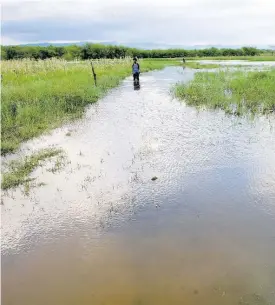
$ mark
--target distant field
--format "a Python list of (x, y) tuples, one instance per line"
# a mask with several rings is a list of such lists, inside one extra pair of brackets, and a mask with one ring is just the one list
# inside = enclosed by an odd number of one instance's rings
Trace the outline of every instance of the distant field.
[[(238, 60), (257, 61), (275, 61), (275, 56), (269, 55), (267, 56), (227, 56), (207, 57), (198, 57), (200, 56), (194, 57), (184, 57), (186, 61), (201, 60)], [(166, 60), (173, 61), (180, 61), (182, 62), (183, 57), (178, 57), (176, 58), (153, 58), (154, 61), (168, 61)], [(153, 59), (146, 58), (142, 59), (145, 61), (149, 61)]]
[[(97, 86), (95, 86), (91, 68), (90, 61), (66, 62), (68, 61), (58, 59), (40, 60), (20, 60), (2, 61), (2, 104), (1, 119), (2, 123), (1, 136), (1, 154), (6, 154), (15, 151), (22, 142), (30, 139), (41, 134), (46, 131), (59, 126), (67, 120), (73, 119), (80, 116), (88, 104), (95, 102), (106, 93), (108, 89), (117, 86), (122, 79), (131, 74), (132, 58), (124, 59), (107, 59), (93, 60), (94, 65), (97, 76)], [(150, 60), (142, 62), (142, 73), (154, 69), (160, 69), (173, 63), (167, 60), (161, 61)]]
[[(5, 154), (16, 150), (21, 143), (39, 135), (46, 131), (59, 126), (66, 121), (80, 116), (87, 105), (96, 101), (106, 93), (108, 89), (117, 86), (122, 79), (131, 74), (132, 58), (123, 59), (107, 59), (93, 60), (99, 83), (95, 86), (89, 61), (74, 61), (70, 62), (60, 59), (38, 60), (18, 60), (2, 61), (2, 108), (1, 115), (2, 127), (1, 154)], [(187, 58), (186, 66), (193, 69), (210, 68), (218, 68), (216, 64), (197, 64), (191, 59), (239, 59), (255, 61), (275, 59), (275, 56), (252, 56), (250, 57), (213, 57)], [(163, 68), (168, 65), (181, 65), (182, 58), (176, 59), (142, 59), (141, 64), (142, 72)], [(259, 86), (267, 84), (258, 91), (264, 96), (268, 96), (269, 100), (264, 109), (271, 109), (268, 105), (272, 104), (272, 97), (275, 101), (275, 96), (265, 93), (274, 91), (274, 74), (256, 81)], [(201, 76), (196, 76), (196, 82), (203, 81), (201, 88), (192, 92), (199, 95), (206, 86), (216, 86), (215, 82), (209, 83), (209, 77), (201, 80)], [(247, 90), (256, 91), (255, 86), (249, 86), (248, 81), (254, 81), (253, 77), (248, 77), (245, 83), (243, 74), (242, 82)], [(179, 95), (186, 96), (186, 87)], [(215, 81), (219, 79), (211, 76)]]
[(191, 57), (185, 59), (189, 60), (238, 60), (257, 61), (275, 61), (275, 56), (270, 55), (268, 56), (227, 56), (209, 57)]

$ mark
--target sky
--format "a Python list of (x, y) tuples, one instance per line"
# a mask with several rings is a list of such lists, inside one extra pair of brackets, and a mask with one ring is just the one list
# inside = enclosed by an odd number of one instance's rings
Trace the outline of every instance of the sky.
[(152, 43), (186, 45), (275, 45), (275, 0), (139, 0), (100, 0), (80, 1), (74, 0), (70, 1), (58, 0), (52, 1), (46, 0), (34, 1), (2, 0), (1, 12), (2, 26), (1, 39), (2, 44), (17, 44), (39, 42), (109, 41), (115, 41), (121, 43)]

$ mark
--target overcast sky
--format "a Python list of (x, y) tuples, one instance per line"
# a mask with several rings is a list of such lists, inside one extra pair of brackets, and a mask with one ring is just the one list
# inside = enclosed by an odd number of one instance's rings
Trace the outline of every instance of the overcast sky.
[(114, 0), (66, 1), (62, 0), (48, 1), (24, 1), (2, 0), (2, 44), (14, 44), (32, 42), (59, 41), (116, 41), (121, 43), (148, 42), (189, 45), (199, 44), (252, 45), (275, 45), (275, 0), (160, 0), (156, 1), (150, 0)]

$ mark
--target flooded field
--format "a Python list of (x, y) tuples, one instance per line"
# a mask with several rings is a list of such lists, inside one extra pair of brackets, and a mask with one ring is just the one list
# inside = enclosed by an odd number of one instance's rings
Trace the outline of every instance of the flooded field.
[(194, 74), (194, 70), (171, 67), (160, 71), (142, 74), (140, 90), (134, 90), (131, 78), (126, 79), (118, 88), (113, 90), (103, 99), (89, 108), (84, 119), (56, 130), (50, 134), (26, 143), (21, 150), (22, 155), (50, 146), (64, 149), (67, 157), (63, 168), (56, 172), (50, 171), (52, 164), (47, 164), (33, 173), (37, 184), (44, 182), (44, 186), (32, 188), (29, 195), (20, 189), (4, 193), (2, 199), (2, 305), (77, 305), (129, 305), (168, 305), (172, 304), (203, 305), (275, 304), (275, 127), (274, 118), (259, 117), (253, 121), (226, 115), (221, 111), (198, 111), (174, 99), (170, 93), (171, 85), (179, 81), (190, 81)]
[(256, 61), (238, 60), (195, 60), (198, 62), (202, 64), (206, 64), (204, 63), (211, 64), (219, 64), (223, 66), (230, 66), (234, 65), (243, 66), (252, 66), (256, 68), (259, 67), (263, 67), (261, 68), (268, 67), (274, 67), (275, 65), (275, 61)]

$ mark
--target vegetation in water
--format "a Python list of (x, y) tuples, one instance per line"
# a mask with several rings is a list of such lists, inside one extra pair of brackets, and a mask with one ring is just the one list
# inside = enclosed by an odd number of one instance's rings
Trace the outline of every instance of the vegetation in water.
[(45, 149), (36, 153), (21, 160), (17, 160), (9, 162), (8, 169), (2, 175), (2, 182), (1, 186), (3, 190), (8, 190), (6, 189), (14, 188), (25, 183), (28, 187), (28, 182), (32, 181), (33, 179), (29, 177), (32, 172), (44, 161), (47, 159), (61, 154), (62, 151), (58, 149)]
[[(132, 58), (107, 60), (109, 59), (94, 60), (93, 63), (97, 77), (97, 87), (95, 85), (92, 73), (91, 65), (89, 61), (78, 61), (71, 63), (64, 60), (52, 59), (42, 61), (28, 60), (2, 61), (2, 108), (1, 115), (2, 125), (1, 134), (2, 138), (1, 155), (15, 151), (21, 142), (28, 140), (64, 123), (67, 120), (76, 118), (80, 116), (87, 105), (96, 101), (106, 93), (108, 89), (117, 86), (122, 79), (131, 74), (131, 70)], [(141, 62), (141, 72), (162, 68), (171, 63), (167, 61), (151, 61)]]
[(230, 70), (215, 72), (201, 72), (196, 74), (194, 80), (187, 84), (177, 84), (175, 87), (175, 95), (179, 98), (183, 100), (188, 104), (200, 107), (203, 106), (211, 108), (219, 108), (225, 110), (227, 113), (239, 115), (250, 113), (251, 115), (259, 113), (264, 114), (275, 112), (275, 69), (272, 70), (264, 71), (230, 71)]

